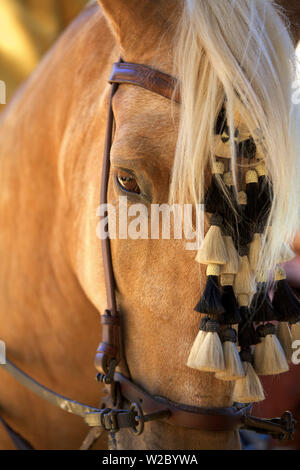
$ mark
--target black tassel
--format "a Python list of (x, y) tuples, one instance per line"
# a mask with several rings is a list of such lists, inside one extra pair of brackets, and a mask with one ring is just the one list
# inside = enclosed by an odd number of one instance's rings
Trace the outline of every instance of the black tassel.
[(243, 348), (248, 348), (252, 345), (257, 345), (260, 341), (255, 329), (251, 318), (251, 314), (249, 308), (245, 306), (240, 307), (240, 312), (241, 320), (239, 324), (238, 331), (238, 337), (239, 345)]
[(238, 233), (236, 237), (236, 246), (239, 252), (239, 247), (243, 247), (249, 245), (253, 240), (253, 236), (254, 236), (250, 226), (247, 220), (243, 217), (238, 224)]
[(206, 193), (204, 200), (204, 204), (205, 212), (212, 213), (219, 212), (220, 207), (223, 207), (224, 203), (224, 194), (222, 190), (218, 181), (219, 178), (220, 180), (220, 175), (214, 174), (212, 176), (211, 183)]
[(260, 161), (260, 163), (256, 166), (256, 170), (258, 174), (259, 178), (258, 183), (259, 187), (259, 191), (257, 205), (259, 209), (257, 221), (256, 222), (261, 225), (265, 226), (267, 222), (270, 212), (272, 204), (273, 196), (273, 191), (272, 184), (267, 175), (266, 166), (265, 161)]
[(281, 280), (277, 281), (276, 288), (273, 298), (272, 304), (274, 309), (276, 313), (276, 320), (283, 322), (289, 322), (293, 323), (298, 321), (300, 317), (300, 303), (290, 288), (286, 279)]
[(234, 231), (233, 235), (233, 240), (237, 250), (239, 251), (239, 248), (248, 245), (253, 239), (253, 232), (247, 216), (247, 196), (245, 192), (240, 192), (239, 197), (240, 203), (238, 207), (238, 219), (237, 230)]
[(247, 204), (245, 212), (246, 217), (248, 220), (249, 224), (253, 224), (254, 220), (256, 222), (258, 214), (260, 211), (258, 203), (259, 187), (258, 180), (258, 176), (255, 170), (249, 170), (246, 175), (246, 184)]
[(229, 227), (231, 231), (228, 235), (232, 235), (232, 231), (237, 229), (233, 228), (236, 227), (238, 214), (238, 204), (234, 187), (232, 174), (229, 170), (229, 172), (225, 173), (223, 178), (227, 192), (224, 197), (222, 206), (220, 208), (221, 213), (225, 221), (228, 228), (224, 229), (228, 231)]
[(224, 105), (223, 105), (217, 118), (215, 128), (215, 134), (218, 135), (222, 135), (227, 127), (227, 123), (226, 110)]
[(258, 292), (254, 296), (251, 303), (250, 311), (253, 321), (258, 322), (269, 322), (276, 319), (276, 314), (273, 308), (272, 304), (266, 291), (266, 285), (263, 283), (258, 283)]
[(202, 296), (195, 308), (196, 312), (213, 315), (218, 315), (224, 313), (224, 308), (221, 301), (221, 293), (219, 287), (218, 280), (218, 276), (208, 276), (206, 286)]
[(251, 136), (250, 138), (239, 143), (237, 147), (237, 157), (241, 158), (245, 158), (249, 160), (252, 160), (256, 155), (257, 151), (257, 147), (253, 138)]
[(240, 357), (242, 362), (247, 362), (251, 364), (253, 367), (254, 363), (254, 358), (250, 347), (244, 346), (241, 349), (240, 353)]
[(273, 191), (272, 186), (269, 180), (266, 176), (260, 176), (258, 185), (259, 187), (257, 203), (257, 206), (259, 209), (257, 216), (257, 223), (261, 224), (266, 225), (270, 213), (273, 197)]
[(223, 325), (232, 325), (240, 323), (241, 318), (238, 305), (236, 299), (232, 285), (227, 286), (223, 286), (222, 289), (221, 302), (226, 312), (219, 317), (219, 323)]

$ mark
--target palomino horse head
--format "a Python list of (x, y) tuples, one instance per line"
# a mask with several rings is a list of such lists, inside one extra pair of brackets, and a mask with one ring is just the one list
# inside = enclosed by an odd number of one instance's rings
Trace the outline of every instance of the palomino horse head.
[[(229, 122), (233, 126), (233, 106), (236, 95), (242, 96), (248, 112), (244, 117), (248, 126), (259, 128), (264, 132), (264, 144), (270, 158), (268, 166), (274, 185), (274, 206), (271, 215), (275, 236), (271, 236), (261, 255), (263, 261), (267, 258), (273, 263), (283, 238), (291, 238), (297, 223), (295, 204), (299, 192), (294, 152), (288, 129), (291, 80), (290, 59), (293, 55), (292, 43), (271, 2), (222, 0), (222, 2), (157, 0), (101, 0), (99, 6), (90, 7), (71, 27), (44, 61), (2, 118), (1, 133), (3, 155), (16, 154), (18, 173), (11, 162), (3, 158), (3, 208), (5, 231), (1, 240), (2, 272), (4, 312), (9, 310), (13, 315), (2, 321), (4, 338), (15, 348), (9, 352), (34, 376), (63, 393), (76, 396), (83, 401), (96, 402), (100, 389), (91, 384), (92, 371), (84, 366), (83, 357), (90, 357), (98, 337), (95, 311), (103, 313), (106, 307), (104, 275), (99, 242), (95, 234), (95, 218), (100, 188), (101, 144), (104, 140), (109, 88), (107, 81), (112, 65), (121, 56), (124, 61), (147, 65), (180, 79), (182, 105), (133, 85), (121, 85), (113, 99), (113, 110), (116, 123), (112, 146), (108, 201), (117, 208), (119, 197), (127, 197), (128, 208), (138, 203), (150, 212), (151, 204), (166, 204), (170, 201), (200, 203), (204, 192), (206, 170), (213, 151), (213, 128), (225, 96), (228, 100)], [(233, 383), (217, 380), (213, 374), (200, 372), (185, 366), (199, 321), (194, 309), (203, 288), (205, 276), (195, 261), (195, 252), (187, 250), (185, 240), (139, 239), (122, 236), (111, 240), (112, 256), (118, 304), (121, 313), (123, 349), (126, 360), (120, 364), (120, 370), (153, 395), (159, 395), (178, 403), (201, 407), (232, 407)], [(237, 431), (215, 433), (178, 428), (159, 421), (148, 424), (142, 436), (136, 437), (125, 429), (116, 436), (118, 449), (237, 449), (240, 445)], [(37, 403), (35, 407), (40, 439), (31, 427), (29, 437), (38, 446), (55, 446), (55, 437), (65, 429), (59, 440), (72, 446), (83, 428), (76, 433), (76, 426)], [(10, 409), (25, 398), (9, 383), (15, 393), (1, 393), (1, 409)], [(12, 249), (12, 235), (21, 219), (23, 232), (28, 232), (25, 243), (20, 235), (14, 245), (20, 268), (6, 256)], [(22, 416), (22, 423), (35, 422), (27, 410), (18, 406), (14, 416)], [(37, 417), (46, 415), (55, 431), (50, 433)], [(25, 330), (24, 309), (33, 313), (26, 320), (27, 337), (20, 333)], [(26, 427), (23, 423), (16, 430), (28, 435)], [(26, 353), (21, 359), (17, 353), (22, 348)], [(12, 206), (19, 215), (14, 221)], [(45, 284), (45, 277), (54, 282)], [(84, 392), (78, 383), (85, 383)], [(149, 229), (151, 220), (145, 219)], [(25, 214), (29, 204), (32, 210)]]
[[(290, 106), (285, 107), (283, 102), (290, 99), (290, 86), (287, 82), (288, 61), (283, 56), (293, 56), (292, 44), (285, 32), (280, 39), (271, 28), (280, 28), (281, 20), (270, 4), (263, 7), (256, 2), (239, 2), (233, 7), (230, 1), (218, 7), (207, 6), (206, 2), (187, 1), (183, 11), (181, 2), (158, 2), (154, 7), (152, 2), (103, 1), (99, 2), (111, 27), (117, 44), (115, 49), (124, 61), (147, 65), (178, 77), (181, 83), (182, 105), (174, 104), (162, 97), (132, 85), (121, 85), (113, 99), (113, 109), (116, 125), (111, 152), (111, 168), (108, 201), (115, 204), (120, 196), (127, 196), (129, 207), (141, 203), (150, 214), (150, 204), (164, 204), (171, 200), (196, 203), (202, 200), (205, 183), (204, 178), (209, 155), (213, 153), (210, 141), (212, 129), (225, 94), (231, 108), (235, 92), (246, 98), (248, 115), (244, 117), (250, 129), (263, 129), (268, 154), (277, 155), (290, 145), (287, 128), (281, 122), (283, 112), (288, 120)], [(187, 367), (186, 362), (199, 320), (192, 310), (199, 296), (204, 275), (194, 261), (194, 252), (187, 251), (183, 240), (121, 239), (111, 241), (113, 265), (116, 280), (118, 301), (122, 320), (123, 346), (127, 364), (120, 364), (124, 374), (130, 374), (134, 381), (152, 394), (166, 397), (170, 400), (188, 405), (222, 407), (231, 406), (233, 383), (217, 381), (212, 374), (201, 373)], [(135, 438), (124, 430), (118, 437), (118, 447), (123, 448), (201, 448), (239, 447), (238, 438), (235, 432), (213, 434), (173, 428), (161, 422), (149, 424), (142, 437)], [(269, 236), (269, 245), (264, 247), (261, 264), (267, 259), (272, 264), (280, 244), (277, 231), (283, 223), (282, 214), (283, 206), (292, 208), (284, 224), (291, 228), (285, 235), (289, 239), (297, 223), (293, 197), (287, 190), (286, 201), (276, 199), (272, 214), (276, 237)], [(286, 168), (295, 166), (296, 154), (292, 149), (284, 169), (272, 159), (269, 166), (275, 186), (281, 187), (286, 177)], [(272, 109), (267, 120), (264, 111), (277, 94), (278, 109)], [(261, 44), (261, 26), (266, 9), (269, 20), (265, 22), (266, 36)], [(282, 58), (271, 58), (273, 46), (282, 49)], [(269, 77), (269, 97), (262, 82), (266, 73)], [(248, 15), (253, 15), (252, 31), (247, 22)], [(255, 47), (260, 47), (262, 57), (257, 60)], [(282, 147), (275, 150), (275, 135), (282, 135), (276, 145)], [(265, 64), (271, 60), (273, 65), (266, 71)], [(240, 30), (233, 33), (234, 21)], [(293, 180), (294, 191), (298, 192), (296, 180)], [(146, 225), (150, 232), (151, 221), (147, 219)], [(266, 124), (272, 120), (272, 130)], [(285, 91), (277, 87), (279, 82)]]

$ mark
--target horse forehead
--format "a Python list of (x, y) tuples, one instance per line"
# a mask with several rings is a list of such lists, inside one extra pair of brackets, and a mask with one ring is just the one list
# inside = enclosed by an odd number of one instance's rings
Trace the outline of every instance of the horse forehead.
[(132, 152), (132, 148), (139, 149), (143, 147), (145, 153), (155, 154), (159, 154), (163, 153), (173, 161), (178, 131), (178, 105), (174, 104), (169, 100), (154, 93), (133, 85), (121, 85), (118, 90), (114, 98), (113, 107), (117, 125), (114, 147), (123, 148), (126, 153), (126, 149)]
[(155, 93), (135, 85), (128, 84), (121, 84), (113, 100), (113, 107), (115, 114), (125, 120), (136, 118), (141, 121), (145, 122), (160, 119), (162, 124), (171, 124), (172, 116), (176, 118), (177, 112), (176, 107), (174, 113), (172, 113), (172, 102), (169, 100)]

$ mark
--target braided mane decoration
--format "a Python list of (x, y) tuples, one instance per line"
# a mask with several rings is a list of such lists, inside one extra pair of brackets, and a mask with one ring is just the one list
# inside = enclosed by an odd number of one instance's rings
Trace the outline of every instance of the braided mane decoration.
[[(268, 289), (269, 271), (258, 271), (257, 263), (262, 237), (268, 237), (268, 222), (272, 201), (272, 183), (267, 174), (262, 145), (243, 128), (241, 118), (237, 112), (234, 140), (236, 146), (237, 160), (236, 168), (232, 168), (229, 129), (226, 118), (225, 103), (218, 117), (215, 130), (215, 144), (216, 160), (212, 167), (212, 178), (204, 198), (205, 212), (210, 215), (210, 227), (196, 256), (196, 262), (207, 266), (207, 283), (202, 296), (194, 310), (207, 316), (201, 319), (198, 335), (191, 350), (187, 363), (189, 367), (204, 371), (214, 372), (219, 380), (235, 381), (233, 400), (243, 403), (265, 400), (264, 393), (258, 375), (274, 375), (288, 371), (292, 353), (292, 341), (300, 338), (300, 303), (289, 288), (284, 270), (280, 265), (293, 257), (293, 253), (287, 246), (283, 245), (274, 278), (275, 290), (273, 301), (269, 298)], [(238, 182), (238, 191), (234, 192), (233, 185), (234, 177)], [(222, 189), (222, 183), (227, 189), (227, 196)]]

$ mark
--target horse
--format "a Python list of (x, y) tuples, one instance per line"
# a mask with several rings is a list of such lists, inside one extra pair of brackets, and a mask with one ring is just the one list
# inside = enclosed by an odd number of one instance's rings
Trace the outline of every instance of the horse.
[[(93, 358), (100, 336), (99, 314), (107, 308), (103, 264), (96, 231), (101, 169), (110, 86), (107, 82), (112, 64), (119, 60), (147, 65), (174, 76), (174, 49), (180, 34), (178, 23), (183, 17), (183, 3), (166, 0), (157, 2), (132, 0), (100, 0), (82, 13), (65, 32), (28, 80), (24, 83), (0, 118), (1, 165), (0, 234), (1, 337), (6, 343), (7, 357), (37, 380), (53, 390), (94, 406), (98, 405), (104, 386), (96, 382)], [(203, 407), (231, 407), (233, 383), (217, 380), (211, 373), (201, 373), (185, 366), (198, 320), (193, 310), (199, 295), (199, 283), (206, 277), (194, 261), (195, 253), (184, 249), (184, 240), (147, 240), (117, 239), (111, 241), (118, 305), (122, 318), (122, 336), (126, 362), (119, 365), (119, 370), (126, 375), (129, 370), (136, 383), (153, 395), (163, 396), (174, 402)], [(112, 101), (116, 125), (111, 154), (112, 163), (107, 200), (115, 204), (119, 196), (127, 194), (129, 203), (160, 204), (167, 203), (171, 186), (184, 168), (184, 162), (174, 170), (174, 156), (178, 150), (177, 140), (183, 128), (181, 106), (146, 90), (132, 85), (120, 86)], [(15, 431), (26, 438), (36, 449), (78, 449), (87, 431), (85, 424), (77, 418), (53, 407), (16, 383), (4, 370), (0, 370), (0, 414)], [(241, 449), (238, 430), (214, 432), (170, 426), (162, 421), (148, 422), (141, 437), (123, 429), (116, 437), (117, 449)], [(268, 29), (261, 48), (278, 48), (288, 41), (287, 51), (292, 48), (286, 28), (283, 39), (272, 37), (271, 30), (284, 25), (271, 2), (266, 2), (268, 10)], [(243, 1), (232, 2), (225, 0), (226, 25), (233, 11), (244, 19), (252, 4), (255, 14), (260, 2)], [(213, 37), (209, 37), (209, 46), (201, 54), (203, 78), (209, 70), (216, 77), (217, 71), (205, 61), (206, 54), (214, 55)], [(295, 11), (300, 19), (299, 6), (289, 1), (295, 42), (300, 38)], [(196, 5), (198, 21), (202, 13), (207, 25), (213, 14), (203, 0)], [(0, 448), (13, 448), (5, 429), (0, 428)], [(237, 44), (236, 30), (240, 34), (247, 30), (245, 22), (240, 32), (237, 24), (232, 23), (232, 44), (227, 36), (228, 45)], [(202, 102), (205, 96), (196, 96), (196, 89), (190, 89), (185, 103)], [(180, 60), (193, 61), (195, 57), (187, 47)], [(104, 435), (96, 445), (102, 450), (108, 445)], [(286, 185), (281, 194), (286, 203), (289, 196)], [(287, 214), (295, 221), (295, 208)], [(185, 81), (184, 69), (176, 72)], [(194, 39), (198, 45), (198, 25)], [(215, 119), (216, 108), (209, 115)], [(245, 36), (241, 49), (248, 42)], [(191, 6), (195, 3), (187, 0), (186, 5)]]

